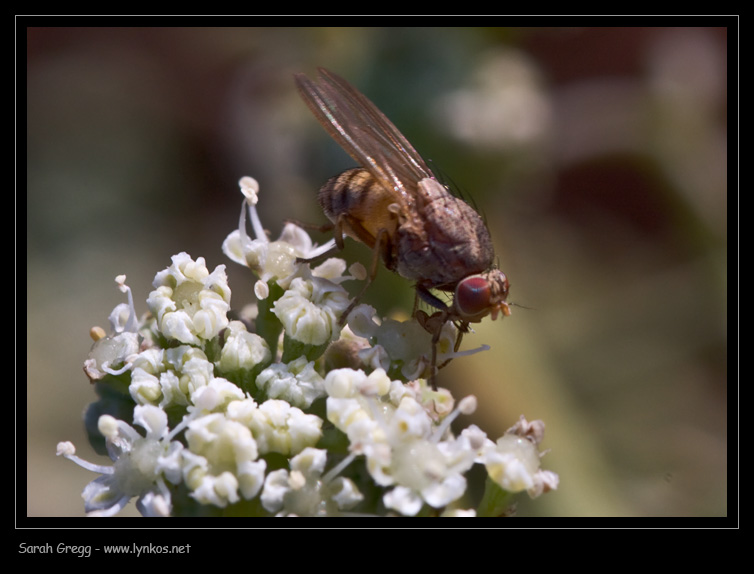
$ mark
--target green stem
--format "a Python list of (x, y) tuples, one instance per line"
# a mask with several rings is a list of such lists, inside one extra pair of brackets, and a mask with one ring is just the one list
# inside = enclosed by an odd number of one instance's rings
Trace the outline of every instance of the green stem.
[(488, 477), (485, 484), (485, 491), (482, 499), (477, 509), (477, 516), (482, 517), (497, 517), (506, 514), (512, 503), (512, 494), (502, 488)]
[(256, 331), (267, 343), (274, 358), (276, 355), (278, 340), (283, 327), (276, 315), (272, 312), (272, 308), (277, 299), (281, 297), (284, 291), (274, 280), (268, 281), (269, 293), (268, 297), (258, 302), (258, 315), (256, 321)]

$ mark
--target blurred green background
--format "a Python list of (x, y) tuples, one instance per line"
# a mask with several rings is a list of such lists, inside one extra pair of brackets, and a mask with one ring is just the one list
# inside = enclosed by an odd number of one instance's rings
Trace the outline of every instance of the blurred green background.
[[(324, 66), (349, 79), (391, 118), (417, 149), (472, 198), (489, 223), (499, 262), (511, 281), (512, 317), (480, 324), (464, 342), (465, 349), (488, 343), (492, 351), (457, 360), (441, 372), (440, 382), (459, 396), (475, 393), (481, 405), (472, 420), (495, 439), (521, 415), (546, 422), (544, 467), (560, 474), (560, 489), (534, 501), (519, 496), (520, 516), (727, 516), (727, 33), (725, 28), (304, 28), (27, 28), (27, 516), (82, 516), (81, 489), (96, 476), (54, 455), (58, 440), (73, 440), (81, 457), (101, 461), (87, 444), (80, 415), (95, 396), (81, 368), (91, 344), (90, 326), (105, 325), (112, 307), (125, 300), (113, 280), (125, 273), (141, 313), (155, 273), (169, 265), (171, 255), (181, 251), (206, 258), (208, 268), (227, 263), (235, 309), (253, 300), (251, 273), (225, 260), (220, 243), (238, 223), (238, 178), (248, 174), (260, 181), (262, 221), (276, 237), (286, 217), (323, 224), (315, 193), (325, 179), (354, 164), (315, 121), (296, 93), (291, 74)], [(414, 295), (408, 282), (383, 270), (366, 298), (383, 314), (411, 310)], [(350, 245), (344, 257), (370, 259), (364, 246)]]

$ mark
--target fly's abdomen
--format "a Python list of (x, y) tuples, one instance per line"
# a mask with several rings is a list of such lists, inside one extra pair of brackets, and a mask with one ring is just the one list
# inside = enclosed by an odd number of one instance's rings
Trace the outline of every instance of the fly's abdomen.
[(356, 168), (344, 172), (328, 180), (320, 189), (318, 199), (327, 217), (334, 223), (342, 225), (345, 233), (355, 239), (373, 247), (378, 234), (384, 230), (388, 237), (392, 237), (397, 227), (398, 211), (390, 206), (396, 204), (393, 197), (366, 169)]

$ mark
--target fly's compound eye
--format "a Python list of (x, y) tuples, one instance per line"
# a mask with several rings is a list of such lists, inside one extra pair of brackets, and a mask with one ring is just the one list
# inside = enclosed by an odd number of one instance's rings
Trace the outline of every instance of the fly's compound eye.
[(469, 318), (484, 314), (490, 310), (492, 294), (489, 281), (484, 276), (472, 276), (463, 280), (457, 285), (455, 295), (456, 306), (462, 315)]

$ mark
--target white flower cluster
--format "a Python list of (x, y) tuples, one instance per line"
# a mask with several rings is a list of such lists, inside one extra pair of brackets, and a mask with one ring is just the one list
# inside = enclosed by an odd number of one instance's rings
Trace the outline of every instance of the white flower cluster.
[[(258, 186), (252, 178), (243, 178), (240, 185), (246, 197), (238, 230), (228, 236), (222, 249), (233, 260), (251, 268), (259, 278), (254, 290), (260, 302), (252, 323), (229, 319), (231, 293), (223, 265), (210, 272), (203, 259), (181, 253), (172, 257), (172, 265), (156, 275), (147, 303), (149, 312), (139, 319), (123, 275), (115, 280), (130, 301), (112, 312), (110, 335), (94, 328), (95, 342), (84, 369), (103, 399), (92, 410), (100, 415), (89, 436), (95, 446), (103, 438), (112, 466), (94, 465), (78, 458), (72, 443), (60, 442), (57, 453), (101, 475), (83, 490), (86, 512), (96, 516), (115, 515), (132, 498), (146, 517), (221, 512), (225, 509), (289, 516), (390, 512), (413, 517), (428, 508), (459, 516), (474, 515), (476, 511), (457, 508), (467, 489), (465, 474), (475, 463), (484, 464), (493, 483), (508, 492), (528, 491), (533, 497), (557, 486), (557, 475), (540, 470), (537, 445), (542, 436), (543, 425), (522, 420), (495, 444), (475, 425), (454, 436), (449, 429), (452, 420), (475, 409), (475, 399), (468, 397), (456, 405), (447, 390), (432, 391), (419, 376), (426, 371), (430, 337), (416, 322), (377, 319), (373, 309), (362, 304), (352, 312), (347, 329), (341, 329), (341, 316), (350, 301), (341, 283), (364, 275), (358, 267), (345, 276), (346, 264), (332, 257), (313, 269), (303, 260), (325, 254), (333, 243), (318, 248), (301, 228), (288, 223), (278, 241), (268, 241), (255, 210)], [(440, 362), (454, 357), (455, 328), (448, 324), (438, 345)], [(109, 413), (133, 412), (132, 423), (146, 430), (144, 434)], [(333, 367), (341, 348), (354, 349), (344, 366)], [(256, 238), (245, 235), (247, 204)], [(359, 507), (365, 501), (379, 501), (380, 508)]]
[(326, 374), (327, 419), (348, 436), (351, 454), (366, 456), (368, 471), (377, 485), (390, 488), (382, 498), (385, 506), (407, 516), (415, 516), (424, 504), (440, 509), (460, 499), (466, 491), (465, 473), (475, 463), (485, 464), (492, 480), (509, 492), (527, 491), (533, 496), (557, 487), (557, 475), (539, 470), (539, 457), (535, 443), (516, 434), (506, 434), (495, 444), (475, 425), (469, 426), (456, 437), (449, 432), (449, 424), (460, 414), (470, 414), (476, 409), (476, 399), (472, 396), (467, 397), (439, 423), (435, 422), (437, 392), (431, 391), (422, 380), (409, 384), (389, 380), (383, 369), (377, 369), (370, 374), (350, 369), (338, 369)]

